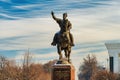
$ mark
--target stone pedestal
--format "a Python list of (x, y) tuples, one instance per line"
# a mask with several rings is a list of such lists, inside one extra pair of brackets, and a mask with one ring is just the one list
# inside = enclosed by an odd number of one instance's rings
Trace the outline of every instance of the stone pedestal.
[(52, 79), (50, 80), (75, 80), (75, 69), (73, 65), (71, 64), (54, 64), (52, 67), (52, 77), (51, 75)]

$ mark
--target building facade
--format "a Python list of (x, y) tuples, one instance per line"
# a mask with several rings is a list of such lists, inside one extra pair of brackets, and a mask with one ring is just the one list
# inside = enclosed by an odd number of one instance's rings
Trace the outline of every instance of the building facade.
[(120, 73), (120, 43), (105, 43), (105, 45), (108, 51), (109, 57), (109, 67), (110, 71), (116, 73)]

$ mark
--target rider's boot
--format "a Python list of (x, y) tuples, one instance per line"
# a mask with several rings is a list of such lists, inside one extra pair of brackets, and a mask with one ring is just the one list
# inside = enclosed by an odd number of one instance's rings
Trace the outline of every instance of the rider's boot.
[(51, 45), (56, 46), (56, 43), (53, 41), (51, 44)]
[(54, 36), (53, 41), (51, 44), (51, 45), (56, 46), (57, 42), (57, 38), (58, 34), (57, 32)]
[(69, 36), (70, 35), (71, 46), (75, 46), (73, 36), (70, 32)]
[(76, 45), (72, 42), (71, 41), (71, 46), (75, 46)]

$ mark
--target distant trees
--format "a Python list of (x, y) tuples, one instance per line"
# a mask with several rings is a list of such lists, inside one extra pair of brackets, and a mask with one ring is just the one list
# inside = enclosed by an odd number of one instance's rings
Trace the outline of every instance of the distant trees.
[(92, 56), (89, 55), (85, 58), (84, 59), (83, 65), (79, 68), (79, 72), (78, 76), (79, 80), (90, 80), (91, 76), (95, 74), (98, 69), (97, 70), (98, 66), (97, 68), (97, 62), (96, 57), (92, 55)]
[[(50, 62), (44, 64), (34, 63), (32, 62), (32, 58), (30, 53), (25, 53), (23, 61), (21, 66), (16, 65), (16, 64), (14, 60), (9, 60), (3, 56), (0, 56), (0, 80), (51, 80), (51, 70), (52, 66), (56, 61), (57, 60), (52, 61), (48, 61)], [(104, 69), (100, 66), (98, 66), (98, 62), (97, 61), (96, 56), (92, 55), (93, 56), (88, 55), (84, 60), (82, 66), (80, 66), (78, 75), (78, 79), (81, 80), (120, 80), (120, 75), (112, 73)]]
[(45, 64), (32, 63), (32, 58), (30, 54), (29, 53), (25, 53), (23, 61), (21, 66), (16, 65), (15, 61), (6, 60), (8, 59), (2, 56), (0, 56), (0, 80), (51, 80), (51, 67), (55, 62), (56, 61), (51, 61)]
[(87, 57), (82, 60), (84, 60), (82, 66), (80, 66), (78, 75), (78, 79), (81, 80), (120, 80), (120, 75), (116, 74), (113, 73), (106, 70), (101, 66), (98, 66), (98, 62), (97, 61), (96, 56), (92, 55), (93, 56), (88, 55)]
[(12, 72), (8, 72), (9, 68), (11, 71), (11, 67), (9, 67), (10, 65), (10, 61), (7, 60), (4, 56), (0, 56), (0, 80), (4, 80), (8, 78), (5, 76), (11, 76), (12, 78), (13, 74), (12, 77), (10, 73)]
[(96, 73), (96, 74), (91, 77), (91, 80), (117, 80), (117, 75), (113, 73), (106, 70), (101, 70), (97, 72)]

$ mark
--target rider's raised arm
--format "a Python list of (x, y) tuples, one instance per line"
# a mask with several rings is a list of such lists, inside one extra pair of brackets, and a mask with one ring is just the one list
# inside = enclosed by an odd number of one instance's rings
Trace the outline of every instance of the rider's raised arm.
[(57, 22), (61, 21), (60, 20), (60, 19), (55, 17), (53, 10), (51, 13), (53, 19)]

